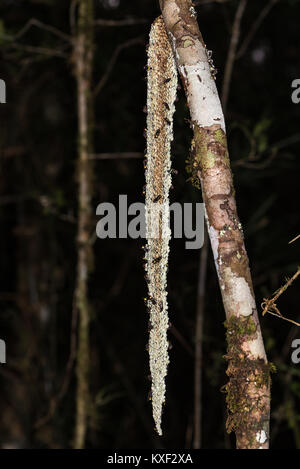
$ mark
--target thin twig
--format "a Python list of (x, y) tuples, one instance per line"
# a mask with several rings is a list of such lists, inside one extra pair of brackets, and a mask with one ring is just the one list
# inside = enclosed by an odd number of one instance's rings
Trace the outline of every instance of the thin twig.
[(237, 60), (243, 56), (248, 48), (250, 43), (264, 20), (270, 11), (271, 9), (279, 0), (270, 0), (268, 4), (263, 8), (260, 14), (256, 20), (253, 24), (248, 34), (242, 43), (242, 44), (236, 55), (236, 60)]
[(139, 36), (137, 37), (129, 40), (119, 45), (118, 45), (110, 59), (105, 73), (100, 80), (95, 88), (94, 92), (94, 96), (97, 96), (99, 93), (103, 88), (107, 82), (115, 64), (120, 54), (124, 49), (137, 44), (143, 44), (144, 40), (143, 36)]
[(75, 36), (76, 28), (76, 17), (75, 12), (76, 6), (79, 0), (72, 0), (70, 4), (69, 17), (70, 23), (70, 27), (73, 38)]
[(276, 157), (278, 153), (278, 149), (277, 148), (273, 148), (268, 157), (264, 160), (260, 162), (256, 163), (252, 161), (259, 158), (245, 159), (241, 159), (234, 162), (233, 162), (232, 166), (242, 166), (251, 169), (259, 169), (259, 170), (267, 168)]
[(282, 294), (294, 281), (300, 274), (300, 267), (299, 267), (295, 274), (280, 288), (274, 296), (273, 298), (269, 299), (264, 299), (261, 305), (262, 309), (263, 309), (262, 313), (263, 317), (266, 313), (273, 315), (300, 327), (300, 323), (297, 323), (297, 322), (283, 316), (282, 315), (277, 307), (276, 303), (275, 303), (277, 300)]
[(270, 165), (274, 158), (277, 157), (279, 150), (289, 146), (300, 141), (300, 134), (297, 133), (287, 138), (274, 143), (269, 145), (269, 149), (270, 155), (263, 161), (257, 162), (261, 157), (258, 153), (256, 156), (256, 142), (255, 140), (247, 128), (238, 124), (234, 124), (232, 128), (236, 127), (240, 129), (248, 140), (251, 147), (249, 154), (246, 158), (240, 159), (232, 162), (232, 166), (241, 166), (246, 167), (252, 169), (263, 169)]
[(62, 32), (58, 29), (50, 25), (44, 23), (40, 21), (35, 18), (31, 18), (18, 33), (12, 36), (10, 35), (1, 35), (1, 40), (5, 39), (8, 41), (16, 41), (22, 37), (30, 30), (32, 26), (35, 26), (46, 31), (47, 31), (68, 42), (71, 42), (71, 37), (68, 35)]
[(78, 316), (78, 349), (76, 355), (77, 364), (76, 373), (77, 380), (76, 399), (76, 415), (73, 448), (78, 449), (84, 448), (88, 429), (89, 413), (90, 385), (90, 302), (88, 285), (90, 272), (89, 265), (93, 258), (93, 253), (89, 242), (91, 225), (91, 200), (93, 191), (92, 168), (88, 161), (89, 154), (93, 153), (92, 130), (93, 99), (92, 92), (92, 85), (94, 50), (94, 36), (93, 32), (94, 16), (93, 0), (80, 0), (77, 21), (77, 34), (74, 43), (74, 56), (75, 74), (77, 86), (77, 109), (78, 131), (78, 164), (80, 168), (78, 179), (78, 215), (77, 238), (78, 247), (76, 275), (76, 284), (74, 292), (74, 303)]
[(291, 323), (299, 327), (300, 327), (300, 323), (299, 323), (295, 321), (290, 319), (283, 316), (282, 315), (280, 312), (267, 311), (267, 313), (279, 318), (286, 321)]
[(193, 449), (200, 449), (201, 447), (202, 434), (201, 430), (202, 418), (202, 367), (203, 345), (203, 328), (205, 304), (206, 280), (207, 269), (208, 249), (209, 245), (206, 228), (204, 231), (204, 243), (201, 250), (198, 279), (197, 304), (196, 322), (195, 343), (195, 350), (194, 389), (194, 434)]
[(70, 351), (65, 374), (61, 388), (57, 395), (50, 400), (49, 408), (45, 416), (41, 418), (35, 423), (34, 427), (36, 430), (40, 428), (49, 422), (53, 417), (58, 406), (62, 400), (68, 390), (76, 357), (77, 351), (77, 333), (78, 313), (75, 304), (73, 304), (72, 313), (71, 328), (70, 347)]
[(101, 160), (122, 159), (138, 159), (144, 157), (144, 153), (142, 152), (118, 152), (114, 153), (105, 153), (93, 154), (89, 155), (89, 159), (96, 160)]
[(66, 58), (69, 56), (68, 55), (58, 50), (48, 48), (40, 47), (36, 47), (29, 45), (23, 45), (15, 43), (11, 43), (10, 45), (9, 43), (9, 47), (19, 50), (24, 50), (22, 51), (33, 53), (50, 56), (54, 56), (62, 58)]
[(296, 241), (300, 236), (300, 234), (298, 235), (290, 241), (289, 240), (289, 244), (290, 244)]
[(229, 92), (230, 85), (234, 62), (235, 61), (236, 51), (240, 34), (240, 26), (243, 14), (245, 10), (247, 4), (247, 0), (240, 0), (236, 13), (233, 25), (231, 38), (226, 63), (222, 91), (222, 103), (224, 114), (226, 109)]
[(193, 356), (193, 354), (194, 354), (192, 349), (185, 338), (183, 336), (176, 327), (172, 324), (171, 323), (169, 331), (178, 341), (189, 354), (189, 355)]
[(127, 18), (129, 19), (117, 20), (99, 19), (95, 20), (94, 24), (97, 25), (108, 27), (120, 27), (124, 26), (140, 24), (144, 24), (149, 22), (149, 20), (142, 18)]
[(268, 306), (265, 306), (265, 307), (262, 314), (265, 315), (265, 314), (268, 310), (268, 308), (270, 305), (274, 305), (275, 302), (278, 298), (293, 282), (299, 275), (300, 273), (300, 268), (298, 268), (298, 269), (294, 275), (278, 290), (274, 297), (270, 300), (263, 300), (267, 302), (268, 302)]

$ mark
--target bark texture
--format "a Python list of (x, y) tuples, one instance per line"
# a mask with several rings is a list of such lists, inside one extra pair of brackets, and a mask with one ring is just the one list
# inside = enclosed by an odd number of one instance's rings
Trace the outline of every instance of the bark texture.
[(88, 294), (88, 278), (92, 263), (92, 251), (90, 243), (91, 231), (92, 165), (88, 155), (92, 153), (92, 103), (91, 88), (93, 61), (93, 0), (80, 0), (78, 10), (78, 29), (75, 41), (74, 54), (75, 69), (77, 84), (78, 130), (79, 134), (78, 149), (78, 231), (77, 236), (78, 250), (77, 273), (77, 283), (75, 292), (74, 305), (79, 316), (78, 335), (77, 368), (76, 426), (75, 428), (74, 447), (79, 449), (84, 447), (87, 429), (89, 402), (89, 324), (90, 320)]
[(194, 135), (189, 163), (193, 181), (201, 184), (203, 199), (205, 204), (207, 225), (226, 314), (228, 375), (230, 381), (224, 386), (228, 410), (227, 430), (236, 432), (237, 448), (266, 449), (269, 443), (270, 379), (270, 368), (266, 357), (256, 307), (247, 253), (245, 248), (242, 227), (238, 219), (235, 196), (228, 152), (224, 118), (215, 82), (214, 67), (199, 29), (194, 8), (190, 0), (160, 0), (162, 13), (176, 59), (178, 68), (184, 87), (190, 111)]

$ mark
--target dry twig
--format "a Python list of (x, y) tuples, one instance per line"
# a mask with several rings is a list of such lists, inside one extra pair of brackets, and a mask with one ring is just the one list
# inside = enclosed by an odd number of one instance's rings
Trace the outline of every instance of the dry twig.
[(281, 296), (284, 291), (289, 287), (300, 274), (300, 267), (299, 267), (295, 274), (278, 290), (277, 291), (273, 298), (269, 299), (264, 299), (261, 305), (262, 309), (263, 309), (262, 313), (263, 317), (266, 313), (273, 315), (291, 323), (299, 327), (300, 327), (300, 323), (297, 322), (291, 319), (284, 317), (280, 312), (276, 304), (277, 299)]

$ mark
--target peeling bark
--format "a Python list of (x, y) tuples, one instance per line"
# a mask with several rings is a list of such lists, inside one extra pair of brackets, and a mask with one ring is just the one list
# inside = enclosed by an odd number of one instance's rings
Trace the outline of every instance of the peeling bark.
[(88, 278), (92, 263), (92, 251), (90, 243), (91, 223), (92, 172), (91, 161), (88, 155), (92, 153), (92, 103), (91, 88), (93, 57), (93, 0), (80, 0), (78, 15), (78, 29), (75, 41), (73, 61), (74, 59), (77, 86), (78, 128), (79, 135), (78, 148), (78, 228), (77, 239), (78, 249), (77, 272), (77, 281), (74, 300), (74, 306), (79, 316), (77, 362), (76, 423), (74, 441), (74, 447), (80, 449), (84, 447), (87, 429), (89, 398), (89, 325), (90, 319), (88, 295)]
[(227, 336), (228, 382), (224, 388), (228, 410), (227, 430), (236, 432), (237, 448), (267, 449), (269, 442), (270, 382), (270, 369), (265, 352), (256, 307), (247, 253), (245, 248), (242, 227), (238, 219), (235, 196), (227, 146), (225, 122), (215, 81), (213, 67), (197, 23), (195, 10), (190, 0), (160, 0), (162, 13), (176, 59), (178, 68), (184, 87), (190, 111), (194, 135), (188, 168), (191, 172), (194, 182), (200, 182), (206, 210), (206, 219), (223, 301), (226, 317)]

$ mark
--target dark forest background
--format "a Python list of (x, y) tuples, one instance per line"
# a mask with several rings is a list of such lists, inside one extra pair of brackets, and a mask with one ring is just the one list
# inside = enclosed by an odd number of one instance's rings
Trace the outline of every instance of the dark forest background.
[[(72, 307), (76, 269), (77, 178), (76, 173), (77, 143), (76, 87), (69, 45), (48, 31), (34, 26), (12, 43), (6, 36), (15, 36), (32, 17), (70, 35), (70, 0), (0, 0), (0, 76), (7, 84), (7, 103), (0, 106), (0, 336), (7, 344), (7, 363), (0, 366), (0, 445), (4, 447), (37, 448), (70, 448), (74, 432), (76, 379), (73, 373), (68, 387), (52, 415), (41, 424), (64, 382), (70, 346)], [(118, 239), (98, 240), (94, 242), (95, 264), (90, 283), (92, 310), (91, 335), (91, 383), (93, 400), (91, 405), (87, 448), (191, 448), (193, 438), (194, 342), (199, 251), (185, 250), (183, 241), (176, 240), (171, 243), (169, 282), (170, 341), (172, 345), (162, 439), (155, 435), (148, 396), (147, 316), (143, 300), (146, 293), (142, 257), (142, 240)], [(293, 104), (291, 82), (300, 76), (299, 52), (300, 48), (300, 0), (281, 0), (274, 5), (234, 67), (226, 115), (227, 130), (239, 212), (244, 229), (258, 306), (277, 289), (298, 269), (300, 241), (288, 244), (300, 231), (299, 197), (300, 105)], [(143, 200), (144, 171), (142, 158), (114, 158), (118, 152), (144, 152), (146, 85), (145, 77), (146, 49), (150, 24), (159, 13), (157, 0), (96, 0), (96, 19), (141, 19), (145, 21), (122, 27), (96, 26), (94, 86), (107, 74), (109, 62), (118, 47), (120, 52), (106, 82), (95, 99), (94, 152), (115, 154), (110, 158), (94, 160), (95, 192), (93, 202), (96, 228), (96, 207), (101, 201), (117, 203), (119, 194), (127, 194), (129, 203)], [(211, 253), (209, 252), (205, 305), (203, 367), (203, 448), (234, 448), (234, 438), (225, 432), (226, 410), (224, 396), (220, 391), (226, 380), (224, 312)], [(277, 367), (272, 389), (272, 448), (300, 448), (300, 365), (291, 364), (291, 343), (294, 336), (300, 338), (300, 329), (267, 314), (261, 321), (268, 357)], [(221, 89), (232, 24), (238, 2), (231, 0), (222, 2), (199, 1), (196, 6), (200, 28), (218, 70), (217, 87)], [(171, 200), (181, 202), (201, 201), (200, 194), (188, 180), (185, 164), (192, 139), (184, 93), (180, 89), (175, 116), (174, 166), (177, 170)], [(277, 302), (283, 314), (299, 322), (299, 285), (296, 281)], [(241, 46), (268, 0), (250, 0), (241, 24)], [(37, 51), (38, 47), (57, 51), (55, 56)]]

